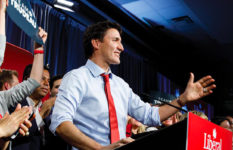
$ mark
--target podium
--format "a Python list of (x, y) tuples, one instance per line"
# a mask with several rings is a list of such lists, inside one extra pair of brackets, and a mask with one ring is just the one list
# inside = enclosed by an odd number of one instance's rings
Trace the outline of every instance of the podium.
[(163, 128), (159, 130), (150, 132), (146, 132), (138, 135), (138, 136), (134, 142), (130, 143), (119, 148), (116, 149), (119, 150), (141, 149), (148, 150), (152, 149), (161, 150), (199, 150), (232, 150), (232, 132), (217, 125), (211, 122), (189, 112), (188, 117), (184, 120), (177, 123), (171, 126)]

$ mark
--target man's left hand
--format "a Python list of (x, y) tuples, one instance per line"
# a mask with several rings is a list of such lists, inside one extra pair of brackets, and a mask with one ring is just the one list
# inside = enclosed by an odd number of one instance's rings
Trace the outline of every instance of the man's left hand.
[(192, 73), (190, 73), (190, 78), (188, 82), (187, 86), (184, 92), (180, 97), (180, 100), (184, 103), (185, 103), (197, 100), (210, 94), (213, 93), (212, 89), (216, 88), (216, 85), (212, 83), (215, 81), (210, 75), (206, 76), (195, 82), (194, 81), (194, 74)]

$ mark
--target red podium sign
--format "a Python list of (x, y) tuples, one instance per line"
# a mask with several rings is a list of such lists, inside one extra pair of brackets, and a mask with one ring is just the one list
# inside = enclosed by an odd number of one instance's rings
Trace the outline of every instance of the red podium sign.
[(198, 116), (191, 113), (189, 113), (188, 118), (187, 138), (186, 145), (186, 150), (232, 150), (232, 132), (217, 125), (207, 120), (203, 119)]
[(211, 122), (191, 113), (189, 113), (187, 118), (177, 123), (167, 127), (160, 129), (156, 131), (142, 133), (137, 136), (135, 141), (116, 149), (119, 150), (139, 149), (152, 150), (156, 149), (161, 150), (232, 150), (232, 132), (225, 129)]

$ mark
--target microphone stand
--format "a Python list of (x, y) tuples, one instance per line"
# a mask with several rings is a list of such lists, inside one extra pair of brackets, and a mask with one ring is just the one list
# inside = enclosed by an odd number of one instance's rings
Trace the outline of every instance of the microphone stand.
[(147, 96), (145, 97), (152, 98), (153, 99), (161, 102), (168, 105), (177, 109), (183, 111), (187, 113), (188, 111), (184, 109), (171, 104), (168, 102), (161, 100), (159, 100), (153, 96), (150, 95), (145, 93), (142, 93), (142, 95)]

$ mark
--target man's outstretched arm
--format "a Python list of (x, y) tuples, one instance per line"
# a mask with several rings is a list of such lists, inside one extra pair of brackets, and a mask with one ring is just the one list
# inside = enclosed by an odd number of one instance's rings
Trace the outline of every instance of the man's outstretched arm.
[[(182, 93), (178, 99), (172, 101), (171, 104), (178, 107), (182, 107), (184, 105), (189, 102), (198, 100), (212, 93), (213, 93), (212, 89), (216, 88), (216, 85), (212, 83), (215, 81), (210, 75), (206, 76), (195, 82), (194, 81), (194, 77), (193, 73), (190, 73), (190, 78), (188, 82), (187, 86), (184, 92), (185, 93)], [(168, 105), (163, 105), (165, 106), (161, 106), (159, 109), (160, 120), (163, 121), (170, 117), (171, 116), (179, 110), (175, 108)]]

